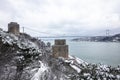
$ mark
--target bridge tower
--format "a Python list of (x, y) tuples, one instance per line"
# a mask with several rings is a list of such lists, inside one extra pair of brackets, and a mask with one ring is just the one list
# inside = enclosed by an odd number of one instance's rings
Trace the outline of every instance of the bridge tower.
[(106, 36), (109, 36), (110, 30), (108, 28), (106, 31)]

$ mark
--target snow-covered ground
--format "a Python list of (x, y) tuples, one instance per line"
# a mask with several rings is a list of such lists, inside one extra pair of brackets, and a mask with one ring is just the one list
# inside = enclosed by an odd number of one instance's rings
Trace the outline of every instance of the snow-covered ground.
[(35, 73), (35, 75), (30, 79), (33, 80), (45, 80), (43, 79), (45, 78), (41, 77), (45, 75), (45, 71), (49, 70), (48, 69), (48, 68), (43, 62), (39, 61), (40, 65), (40, 67), (37, 73)]
[[(20, 36), (17, 36), (13, 34), (4, 32), (5, 31), (0, 30), (1, 46), (5, 44), (9, 45), (11, 50), (17, 46), (19, 48), (15, 50), (16, 54), (21, 54), (17, 56), (16, 55), (14, 56), (18, 58), (16, 60), (12, 59), (13, 60), (9, 61), (11, 63), (6, 65), (8, 65), (7, 68), (9, 68), (9, 70), (14, 67), (12, 75), (5, 75), (5, 77), (4, 79), (2, 78), (0, 78), (1, 80), (16, 80), (12, 78), (14, 77), (15, 78), (16, 76), (20, 78), (19, 80), (120, 80), (120, 67), (112, 67), (107, 65), (95, 64), (91, 64), (84, 61), (74, 56), (70, 56), (70, 54), (68, 59), (60, 58), (55, 58), (51, 57), (50, 51), (51, 53), (51, 48), (46, 48), (48, 47), (42, 46), (45, 47), (40, 49), (38, 45), (35, 45), (37, 44), (33, 42), (28, 39), (24, 38)], [(4, 67), (1, 67), (1, 64), (0, 67), (0, 77), (4, 77), (2, 74), (6, 74), (11, 72), (9, 72), (5, 71)], [(10, 65), (13, 62), (17, 64), (18, 65), (10, 66)], [(40, 58), (35, 59), (32, 57), (37, 56)], [(38, 55), (32, 55), (34, 54), (40, 54)], [(4, 53), (2, 53), (0, 52), (0, 55)], [(41, 44), (44, 44), (42, 41)], [(1, 56), (0, 57), (0, 59), (2, 59)], [(6, 76), (7, 76), (9, 77), (6, 78)], [(9, 53), (10, 55), (9, 51), (7, 54)], [(27, 55), (28, 57), (25, 56)], [(21, 67), (22, 65), (22, 69)], [(26, 75), (27, 74), (29, 75)]]

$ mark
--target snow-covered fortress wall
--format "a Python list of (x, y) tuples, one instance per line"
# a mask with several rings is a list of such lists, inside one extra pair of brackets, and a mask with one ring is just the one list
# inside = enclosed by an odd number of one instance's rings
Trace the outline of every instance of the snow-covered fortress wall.
[(64, 39), (57, 39), (59, 40), (55, 40), (55, 44), (52, 46), (53, 56), (53, 57), (58, 58), (56, 57), (61, 57), (68, 58), (68, 45), (66, 45), (66, 40)]
[(19, 35), (20, 34), (19, 25), (18, 23), (14, 22), (10, 22), (8, 25), (8, 32), (11, 33), (16, 34), (14, 35)]

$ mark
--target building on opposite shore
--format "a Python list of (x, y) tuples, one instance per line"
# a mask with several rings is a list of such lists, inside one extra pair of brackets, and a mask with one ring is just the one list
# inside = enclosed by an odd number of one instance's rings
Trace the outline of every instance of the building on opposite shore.
[(17, 22), (10, 22), (8, 25), (8, 32), (11, 33), (16, 34), (14, 35), (19, 35), (20, 34), (20, 30), (19, 25)]
[(66, 45), (66, 40), (64, 39), (57, 39), (59, 40), (55, 40), (55, 43), (52, 47), (53, 57), (56, 58), (61, 57), (68, 58), (68, 45)]

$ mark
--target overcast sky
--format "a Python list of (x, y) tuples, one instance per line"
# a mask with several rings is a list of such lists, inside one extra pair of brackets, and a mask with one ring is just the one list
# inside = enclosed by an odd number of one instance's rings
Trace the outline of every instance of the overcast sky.
[[(105, 35), (105, 30), (108, 29), (110, 30), (110, 34), (120, 33), (120, 0), (0, 0), (0, 27), (4, 29), (5, 30), (7, 30), (7, 24), (10, 22), (18, 22), (22, 28), (23, 27), (28, 27), (26, 28), (25, 28), (25, 32), (35, 36), (40, 36), (45, 34), (41, 33), (38, 33), (38, 31), (41, 32), (45, 32), (46, 35), (54, 35), (52, 34), (61, 35), (78, 35), (82, 36), (91, 35)], [(30, 28), (28, 31), (27, 28)], [(32, 29), (34, 30), (29, 30)]]

